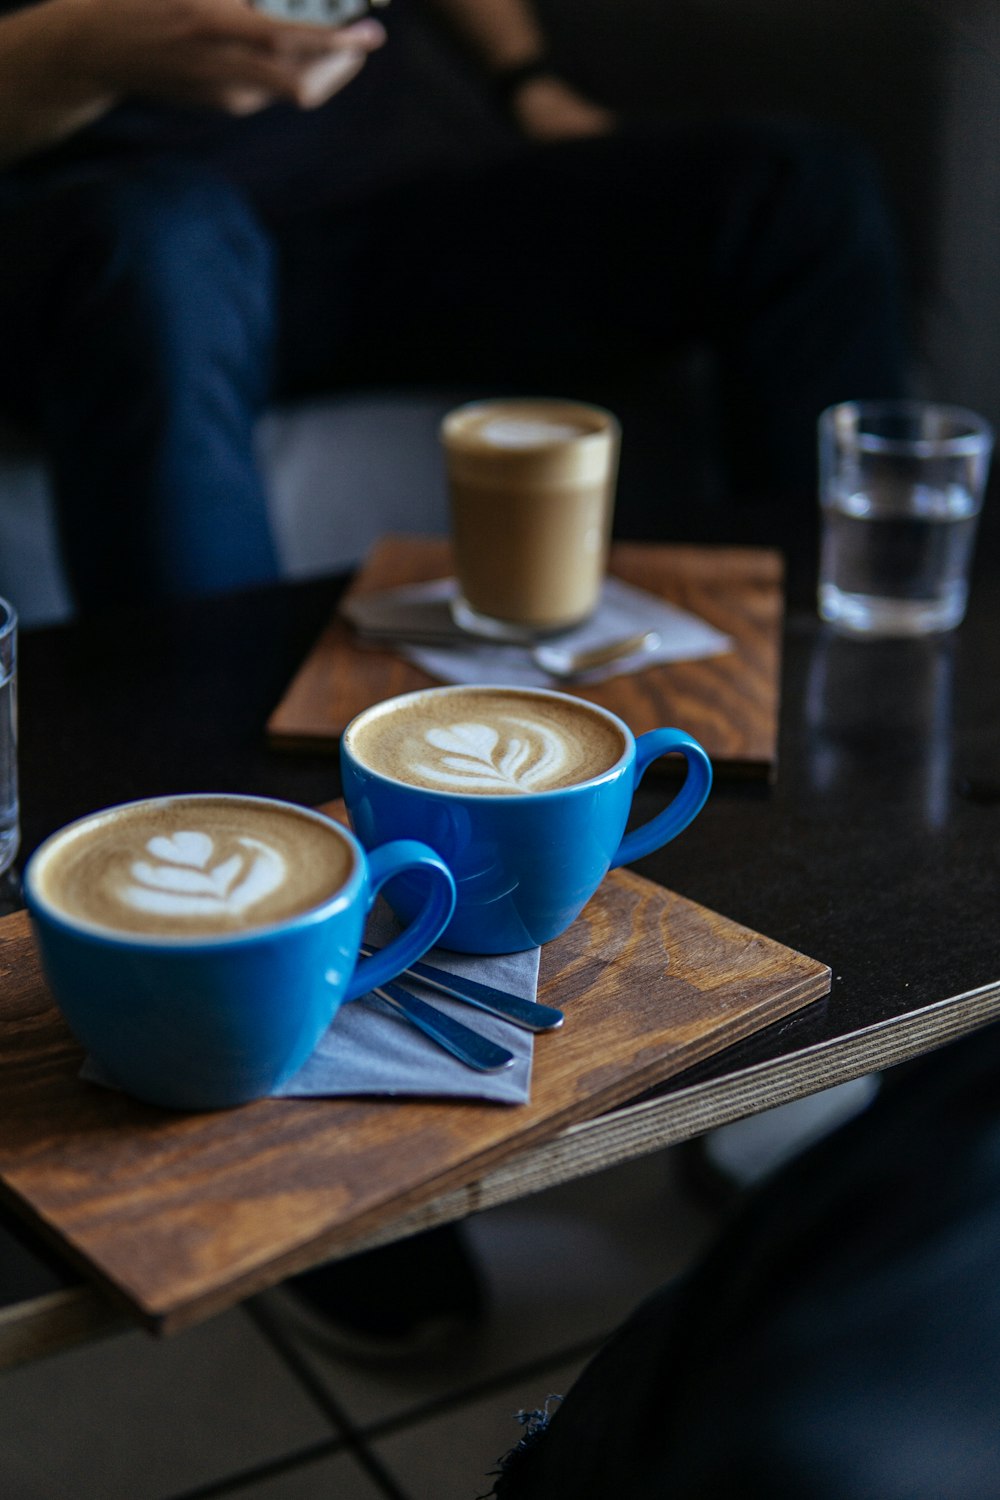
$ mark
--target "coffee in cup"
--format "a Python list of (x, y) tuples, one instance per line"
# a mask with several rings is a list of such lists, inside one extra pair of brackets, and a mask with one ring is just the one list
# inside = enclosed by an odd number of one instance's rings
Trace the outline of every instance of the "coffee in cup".
[(120, 807), (77, 824), (48, 846), (36, 869), (37, 894), (66, 920), (119, 933), (178, 938), (246, 932), (281, 921), (322, 905), (344, 887), (355, 861), (353, 850), (330, 821), (280, 803), (228, 797), (173, 797)]
[(478, 796), (508, 796), (570, 787), (605, 773), (621, 759), (627, 746), (623, 733), (612, 719), (571, 696), (492, 688), (469, 688), (452, 691), (445, 700), (433, 693), (419, 693), (382, 705), (364, 716), (349, 730), (350, 749), (359, 762), (381, 775), (424, 789)]
[[(342, 785), (353, 828), (367, 849), (391, 835), (419, 839), (438, 851), (456, 877), (456, 909), (440, 940), (443, 946), (466, 952), (496, 953), (522, 950), (551, 940), (575, 920), (610, 868), (640, 858), (677, 836), (699, 812), (711, 788), (711, 764), (703, 748), (680, 729), (656, 729), (635, 739), (624, 722), (608, 710), (571, 695), (540, 689), (458, 686), (427, 689), (376, 704), (350, 722), (341, 740)], [(677, 752), (688, 762), (685, 779), (670, 804), (646, 825), (625, 833), (635, 790), (645, 769), (656, 757)], [(386, 898), (401, 918), (411, 914), (419, 891), (406, 876), (387, 885)]]
[[(25, 871), (25, 894), (48, 983), (73, 1032), (112, 1082), (147, 1102), (181, 1109), (222, 1108), (271, 1094), (306, 1061), (341, 1005), (394, 978), (435, 944), (454, 907), (454, 881), (438, 854), (417, 841), (395, 840), (366, 852), (350, 832), (324, 815), (277, 800), (226, 794), (190, 794), (127, 804), (92, 814), (54, 834), (34, 853)], [(394, 876), (419, 871), (423, 891), (403, 932), (373, 957), (358, 959), (364, 923), (377, 894)]]
[(619, 423), (608, 411), (584, 403), (540, 398), (493, 399), (468, 404), (447, 414), (441, 428), (448, 478), (455, 573), (460, 592), (452, 608), (457, 623), (471, 632), (509, 640), (530, 640), (570, 628), (590, 616), (597, 604), (607, 565), (620, 441)]

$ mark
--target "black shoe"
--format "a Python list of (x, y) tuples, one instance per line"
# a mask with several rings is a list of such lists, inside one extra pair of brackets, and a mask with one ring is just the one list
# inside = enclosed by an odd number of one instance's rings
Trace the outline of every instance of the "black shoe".
[(364, 1360), (403, 1359), (443, 1353), (461, 1337), (470, 1335), (486, 1313), (483, 1283), (458, 1226), (450, 1224), (290, 1277), (283, 1285), (283, 1304), (312, 1336), (339, 1353)]

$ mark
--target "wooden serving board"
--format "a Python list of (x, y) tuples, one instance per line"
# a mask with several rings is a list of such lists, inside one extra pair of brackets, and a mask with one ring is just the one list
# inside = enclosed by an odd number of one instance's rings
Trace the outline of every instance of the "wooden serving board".
[(389, 1224), (449, 1189), (461, 1187), (578, 1121), (598, 1115), (829, 992), (829, 968), (623, 869), (611, 873), (575, 925), (543, 950), (539, 998), (567, 1011), (563, 1029), (537, 1038), (531, 1103), (519, 1106), (449, 1101), (372, 1099), (266, 1100), (226, 1112), (183, 1114), (156, 1109), (79, 1079), (82, 1054), (46, 991), (27, 917), (21, 912), (0, 922), (0, 1188), (6, 1201), (146, 1325), (167, 1333), (199, 1320)]
[[(703, 743), (717, 770), (773, 778), (776, 771), (783, 599), (783, 559), (770, 549), (617, 543), (612, 549), (610, 567), (613, 575), (700, 616), (733, 638), (731, 653), (696, 661), (660, 664), (592, 686), (572, 688), (574, 692), (619, 714), (636, 734), (665, 724), (681, 727)], [(333, 746), (349, 720), (372, 703), (431, 684), (430, 676), (392, 652), (360, 643), (348, 623), (335, 613), (267, 723), (271, 742), (293, 748)], [(392, 536), (379, 541), (351, 586), (350, 594), (367, 593), (450, 575), (451, 559), (449, 542), (437, 538)]]

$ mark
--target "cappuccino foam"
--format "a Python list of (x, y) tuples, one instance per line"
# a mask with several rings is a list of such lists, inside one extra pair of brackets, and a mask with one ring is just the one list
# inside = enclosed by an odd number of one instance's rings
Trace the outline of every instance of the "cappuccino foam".
[(549, 398), (521, 398), (491, 399), (469, 403), (452, 411), (444, 420), (442, 431), (447, 445), (452, 442), (464, 449), (475, 448), (528, 449), (577, 444), (579, 440), (605, 433), (612, 419), (601, 409), (578, 402)]
[(486, 444), (502, 448), (532, 448), (571, 441), (586, 435), (588, 429), (577, 424), (529, 417), (492, 417), (483, 421), (477, 430), (480, 440)]
[(35, 876), (38, 894), (68, 919), (128, 934), (188, 938), (239, 933), (267, 926), (321, 905), (345, 884), (354, 866), (353, 850), (334, 825), (289, 807), (222, 795), (164, 798), (109, 810), (57, 834), (40, 856)]
[(625, 752), (625, 739), (616, 725), (602, 714), (575, 700), (514, 690), (470, 688), (417, 694), (369, 710), (347, 730), (346, 742), (358, 761), (382, 775), (428, 790), (489, 796), (545, 792), (580, 784), (612, 768)]

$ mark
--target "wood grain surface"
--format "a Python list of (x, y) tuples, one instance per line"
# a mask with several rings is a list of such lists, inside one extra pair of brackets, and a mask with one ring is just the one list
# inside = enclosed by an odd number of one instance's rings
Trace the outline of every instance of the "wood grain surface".
[[(636, 734), (667, 724), (685, 729), (705, 746), (718, 772), (773, 777), (776, 771), (783, 611), (783, 564), (780, 554), (769, 549), (618, 543), (612, 549), (610, 568), (613, 575), (696, 614), (729, 635), (735, 645), (730, 653), (702, 660), (658, 665), (593, 686), (572, 688), (575, 693), (618, 713)], [(431, 684), (433, 679), (392, 652), (360, 643), (346, 621), (334, 614), (267, 724), (272, 743), (292, 748), (332, 746), (353, 716), (375, 702)], [(378, 542), (351, 587), (350, 593), (366, 593), (450, 575), (450, 544), (440, 538), (390, 536)]]
[(570, 1124), (594, 1117), (829, 992), (829, 968), (625, 870), (612, 873), (572, 928), (543, 950), (539, 997), (567, 1011), (563, 1030), (537, 1038), (531, 1102), (517, 1107), (451, 1101), (386, 1099), (266, 1100), (226, 1112), (182, 1114), (155, 1109), (79, 1079), (82, 1056), (45, 987), (27, 917), (21, 912), (0, 922), (0, 1185), (5, 1199), (138, 1319), (162, 1333), (181, 1328), (320, 1260), (364, 1234), (382, 1232), (442, 1192), (473, 1183), (486, 1172), (551, 1139)]

